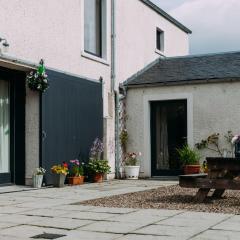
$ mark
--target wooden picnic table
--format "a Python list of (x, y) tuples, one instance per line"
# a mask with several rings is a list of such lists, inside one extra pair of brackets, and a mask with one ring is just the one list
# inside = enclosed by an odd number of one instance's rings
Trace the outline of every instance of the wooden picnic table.
[(208, 170), (208, 174), (203, 174), (181, 175), (179, 177), (179, 186), (187, 188), (199, 188), (199, 189), (196, 195), (196, 199), (200, 202), (204, 201), (211, 189), (215, 189), (214, 190), (212, 197), (217, 198), (221, 198), (226, 189), (236, 190), (240, 190), (240, 158), (206, 158), (207, 162)]

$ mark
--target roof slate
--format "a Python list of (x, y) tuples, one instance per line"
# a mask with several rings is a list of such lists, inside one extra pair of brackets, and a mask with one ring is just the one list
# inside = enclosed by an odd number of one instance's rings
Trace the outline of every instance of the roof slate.
[(212, 81), (228, 79), (240, 79), (240, 52), (228, 52), (230, 53), (211, 54), (205, 55), (178, 57), (164, 58), (160, 58), (155, 61), (145, 68), (124, 82), (124, 85), (132, 86), (152, 84), (177, 84), (195, 82), (199, 82), (202, 80)]

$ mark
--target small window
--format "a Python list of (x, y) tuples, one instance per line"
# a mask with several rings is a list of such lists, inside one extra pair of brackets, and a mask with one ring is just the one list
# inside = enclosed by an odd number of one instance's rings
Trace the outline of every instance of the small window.
[(158, 50), (162, 52), (164, 51), (164, 32), (161, 30), (157, 28), (156, 33), (156, 46), (157, 50)]
[(102, 57), (102, 0), (85, 0), (84, 3), (84, 51), (91, 54), (98, 56), (98, 57)]

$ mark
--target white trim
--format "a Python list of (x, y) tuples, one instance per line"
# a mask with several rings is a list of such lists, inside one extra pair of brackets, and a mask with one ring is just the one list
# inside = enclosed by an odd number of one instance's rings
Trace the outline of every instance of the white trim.
[(86, 0), (82, 0), (80, 1), (81, 13), (81, 25), (80, 32), (82, 29), (82, 32), (81, 37), (82, 35), (81, 42), (82, 42), (81, 47), (81, 56), (86, 58), (109, 66), (110, 65), (109, 60), (109, 37), (108, 39), (109, 31), (108, 21), (109, 11), (109, 7), (110, 7), (107, 0), (102, 0), (102, 57), (98, 57), (89, 53), (85, 52), (84, 41), (84, 1)]
[(143, 99), (144, 125), (144, 146), (143, 157), (144, 161), (142, 164), (142, 170), (144, 170), (144, 175), (147, 176), (151, 177), (151, 145), (150, 126), (150, 102), (154, 101), (175, 100), (181, 100), (186, 99), (187, 101), (187, 120), (188, 144), (193, 147), (193, 95), (190, 93), (178, 93), (174, 94), (175, 93), (171, 94), (145, 95)]
[(94, 55), (88, 53), (84, 51), (82, 51), (81, 56), (88, 59), (101, 63), (108, 66), (111, 64), (108, 62), (103, 58), (98, 57)]

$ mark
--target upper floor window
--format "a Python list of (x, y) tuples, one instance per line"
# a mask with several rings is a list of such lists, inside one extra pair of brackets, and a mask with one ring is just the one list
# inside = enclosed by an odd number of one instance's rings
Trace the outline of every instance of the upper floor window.
[(103, 19), (104, 21), (103, 14), (104, 7), (103, 4), (104, 0), (85, 0), (84, 3), (84, 51), (91, 54), (95, 55), (99, 57), (103, 57)]
[(157, 27), (156, 34), (156, 49), (162, 52), (164, 51), (164, 32), (158, 28)]

